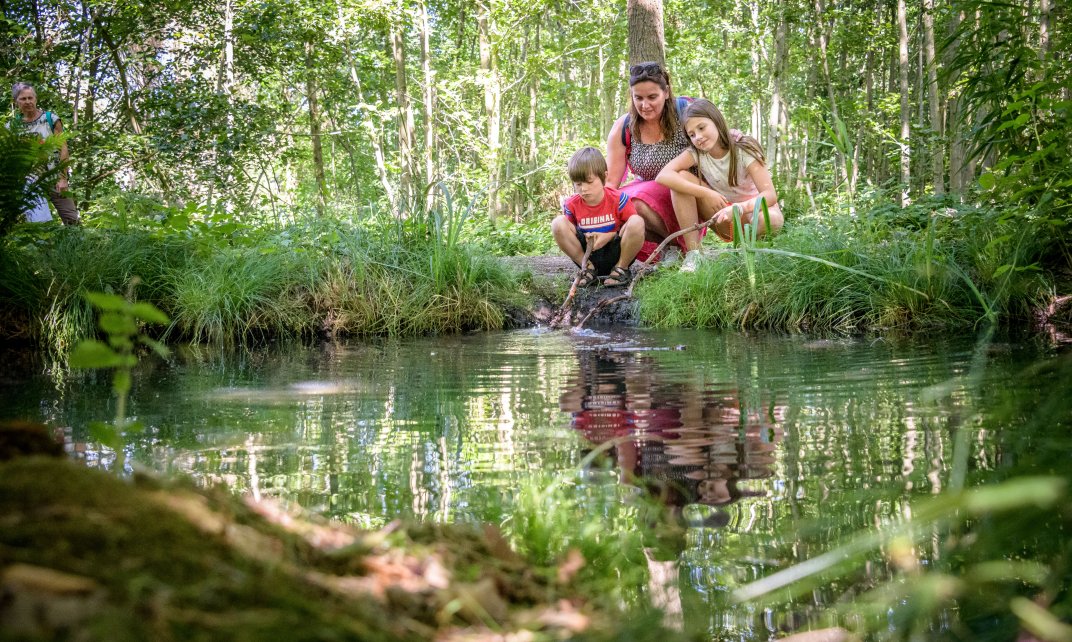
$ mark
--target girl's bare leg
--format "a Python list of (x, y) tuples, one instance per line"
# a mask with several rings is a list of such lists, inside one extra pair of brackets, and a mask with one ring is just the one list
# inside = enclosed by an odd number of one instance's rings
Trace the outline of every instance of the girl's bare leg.
[[(712, 216), (714, 212), (694, 196), (671, 190), (671, 196), (675, 214), (681, 230), (697, 224), (700, 220), (706, 221)], [(685, 244), (688, 251), (700, 249), (700, 231), (693, 231), (683, 234)], [(697, 185), (701, 184), (701, 180), (688, 171), (680, 171), (679, 176), (685, 180)]]

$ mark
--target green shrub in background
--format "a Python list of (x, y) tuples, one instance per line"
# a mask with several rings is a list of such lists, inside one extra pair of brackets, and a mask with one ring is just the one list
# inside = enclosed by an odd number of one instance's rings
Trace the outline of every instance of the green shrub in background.
[(24, 214), (36, 200), (44, 195), (46, 186), (55, 183), (64, 166), (59, 164), (49, 169), (48, 163), (65, 139), (59, 136), (53, 137), (43, 143), (39, 142), (36, 136), (24, 136), (4, 123), (0, 126), (0, 239), (6, 237), (17, 224), (25, 220)]

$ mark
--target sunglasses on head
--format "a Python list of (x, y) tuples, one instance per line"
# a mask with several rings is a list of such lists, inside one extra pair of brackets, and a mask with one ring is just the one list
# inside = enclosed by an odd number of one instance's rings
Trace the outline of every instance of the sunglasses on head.
[(630, 74), (635, 76), (638, 75), (661, 75), (664, 73), (661, 64), (654, 62), (645, 62), (630, 66)]

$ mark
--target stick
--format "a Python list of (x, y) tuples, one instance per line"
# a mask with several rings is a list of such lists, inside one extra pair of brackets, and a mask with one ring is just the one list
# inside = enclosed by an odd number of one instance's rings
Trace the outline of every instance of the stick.
[(573, 329), (580, 329), (600, 310), (612, 304), (631, 298), (636, 284), (641, 278), (651, 270), (651, 263), (669, 243), (681, 235), (694, 231), (707, 228), (714, 223), (715, 218), (713, 216), (706, 221), (697, 223), (667, 236), (660, 244), (638, 268), (636, 274), (624, 294), (600, 300), (582, 320), (575, 325)]
[(552, 319), (551, 324), (552, 327), (557, 327), (562, 324), (566, 316), (578, 289), (579, 282), (587, 264), (593, 248), (593, 243), (586, 237), (586, 249), (582, 258), (581, 266), (578, 272), (575, 276), (568, 294), (559, 311)]

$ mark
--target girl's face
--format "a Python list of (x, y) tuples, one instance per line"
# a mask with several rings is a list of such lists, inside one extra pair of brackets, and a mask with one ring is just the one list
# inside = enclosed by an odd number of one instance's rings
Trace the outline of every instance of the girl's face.
[(702, 117), (693, 117), (686, 120), (685, 125), (685, 131), (693, 145), (699, 150), (709, 153), (723, 147), (720, 143), (718, 131), (714, 123), (710, 118)]
[(22, 90), (16, 99), (16, 105), (22, 114), (29, 116), (35, 115), (37, 110), (37, 99), (35, 91), (31, 88)]
[(632, 100), (641, 118), (646, 121), (658, 121), (661, 117), (667, 99), (670, 91), (662, 89), (655, 81), (642, 81), (635, 84), (631, 87)]

